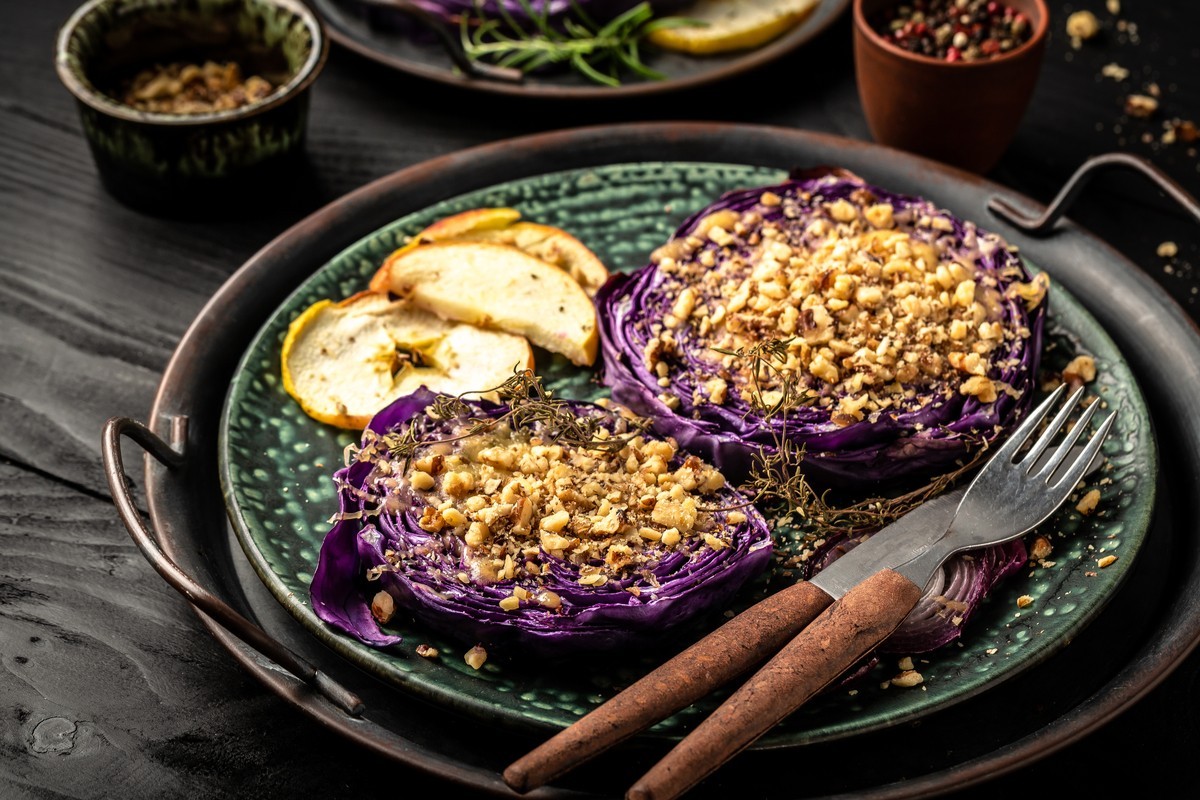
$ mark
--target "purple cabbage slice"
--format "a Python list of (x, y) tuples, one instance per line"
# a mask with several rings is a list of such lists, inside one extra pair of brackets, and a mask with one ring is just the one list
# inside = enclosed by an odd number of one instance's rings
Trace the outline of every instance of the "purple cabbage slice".
[[(858, 491), (921, 483), (953, 468), (979, 446), (1003, 434), (1031, 405), (1042, 340), (1047, 282), (1033, 277), (1003, 241), (921, 198), (889, 192), (841, 171), (825, 171), (778, 185), (731, 192), (689, 218), (643, 269), (611, 279), (598, 294), (604, 381), (617, 401), (654, 420), (655, 431), (711, 462), (736, 481), (747, 475), (757, 451), (773, 452), (781, 436), (806, 449), (802, 469), (814, 486)], [(787, 353), (776, 362), (807, 399), (784, 415), (763, 413), (778, 399), (782, 378), (768, 374), (757, 386), (746, 353), (764, 340), (782, 343)]]
[[(398, 611), (463, 643), (525, 655), (556, 656), (653, 642), (666, 630), (726, 603), (745, 583), (768, 568), (772, 551), (768, 525), (759, 512), (701, 461), (660, 440), (639, 436), (613, 455), (555, 444), (537, 428), (513, 430), (504, 423), (453, 441), (446, 441), (470, 431), (471, 420), (499, 420), (508, 408), (485, 401), (466, 401), (471, 416), (445, 419), (425, 412), (438, 396), (424, 389), (391, 403), (372, 420), (348, 466), (335, 473), (341, 511), (322, 545), (310, 595), (317, 617), (371, 646), (388, 646), (401, 638), (380, 625), (370, 606), (379, 591), (388, 593)], [(596, 418), (611, 437), (631, 438), (624, 418), (592, 404), (570, 402), (573, 413)], [(390, 453), (387, 439), (413, 428), (423, 445), (407, 459)], [(617, 497), (619, 488), (636, 485), (647, 474), (665, 494)], [(608, 472), (614, 458), (620, 462), (627, 479)], [(545, 492), (526, 491), (525, 485), (547, 487)], [(485, 538), (475, 524), (491, 525)], [(531, 509), (522, 523), (523, 499)]]

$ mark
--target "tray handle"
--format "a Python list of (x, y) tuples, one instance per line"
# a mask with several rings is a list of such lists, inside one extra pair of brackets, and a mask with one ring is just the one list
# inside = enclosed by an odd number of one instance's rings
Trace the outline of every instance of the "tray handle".
[(989, 210), (1004, 221), (1030, 235), (1043, 236), (1050, 233), (1058, 219), (1066, 213), (1094, 175), (1100, 172), (1115, 168), (1131, 169), (1146, 176), (1200, 222), (1200, 202), (1163, 171), (1145, 159), (1128, 153), (1114, 152), (1093, 157), (1084, 162), (1069, 179), (1041, 215), (1033, 215), (1019, 209), (1008, 201), (998, 196), (992, 197), (988, 203)]
[(171, 443), (166, 442), (141, 423), (129, 418), (115, 417), (108, 420), (103, 430), (102, 447), (105, 472), (112, 497), (122, 520), (139, 549), (160, 575), (195, 607), (215, 620), (249, 647), (310, 686), (334, 704), (352, 716), (359, 716), (366, 708), (360, 698), (278, 642), (198, 583), (163, 552), (154, 535), (144, 522), (130, 492), (130, 484), (124, 469), (120, 443), (121, 436), (129, 438), (166, 467), (173, 469), (182, 467), (185, 462), (184, 450), (187, 434), (187, 416), (176, 416), (172, 418)]

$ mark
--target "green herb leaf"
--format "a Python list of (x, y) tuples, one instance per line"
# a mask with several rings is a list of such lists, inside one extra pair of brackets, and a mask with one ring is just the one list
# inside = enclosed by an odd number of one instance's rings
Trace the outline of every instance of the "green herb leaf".
[(690, 24), (688, 20), (671, 17), (656, 19), (648, 2), (641, 3), (602, 25), (597, 24), (576, 2), (571, 2), (569, 15), (561, 20), (561, 28), (551, 23), (547, 2), (538, 11), (530, 0), (517, 0), (529, 19), (527, 23), (519, 23), (502, 3), (498, 4), (498, 18), (486, 16), (477, 1), (474, 13), (462, 15), (460, 31), (463, 49), (470, 60), (517, 68), (526, 73), (554, 64), (563, 64), (598, 84), (615, 87), (621, 85), (621, 73), (630, 73), (648, 80), (663, 80), (666, 76), (644, 64), (639, 51), (639, 43), (653, 30)]

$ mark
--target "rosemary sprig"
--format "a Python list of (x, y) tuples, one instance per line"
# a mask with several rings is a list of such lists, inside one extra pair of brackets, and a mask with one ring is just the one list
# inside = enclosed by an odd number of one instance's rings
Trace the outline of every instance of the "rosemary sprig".
[[(517, 366), (512, 377), (490, 389), (453, 396), (444, 395), (436, 398), (424, 412), (413, 419), (402, 433), (389, 434), (383, 439), (392, 457), (408, 460), (419, 450), (432, 444), (453, 442), (486, 432), (505, 424), (514, 430), (537, 435), (547, 442), (604, 452), (618, 452), (631, 440), (645, 431), (651, 422), (647, 419), (621, 416), (620, 435), (614, 435), (603, 423), (614, 418), (597, 414), (579, 416), (569, 402), (556, 397), (531, 370)], [(508, 409), (496, 417), (475, 417), (472, 407), (463, 400), (466, 394), (492, 394)], [(428, 436), (426, 432), (436, 420), (460, 419), (467, 426), (455, 436)]]
[(549, 1), (536, 10), (529, 0), (517, 0), (530, 21), (525, 23), (518, 22), (502, 3), (497, 3), (499, 18), (484, 15), (480, 0), (476, 0), (475, 12), (460, 17), (460, 32), (463, 49), (469, 59), (519, 69), (526, 74), (554, 64), (564, 64), (598, 84), (615, 87), (621, 84), (621, 72), (628, 71), (650, 80), (662, 80), (667, 76), (650, 68), (642, 61), (640, 47), (642, 40), (655, 30), (704, 23), (677, 17), (655, 18), (648, 1), (641, 3), (603, 25), (598, 24), (573, 1), (570, 15), (562, 19), (560, 29), (550, 22)]

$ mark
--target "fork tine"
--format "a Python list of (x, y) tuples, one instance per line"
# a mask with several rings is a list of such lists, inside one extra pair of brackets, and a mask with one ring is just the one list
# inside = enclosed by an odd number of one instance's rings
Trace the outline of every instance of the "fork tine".
[(1064, 488), (1068, 491), (1080, 481), (1099, 452), (1114, 423), (1118, 410), (1117, 408), (1104, 419), (1096, 433), (1087, 444), (1082, 452), (1070, 466), (1060, 480), (1054, 484), (1054, 489)]
[(1038, 439), (1019, 463), (1026, 467), (1026, 474), (1030, 473), (1057, 433), (1063, 428), (1083, 394), (1084, 388), (1081, 386), (1072, 392), (1061, 409), (1055, 416), (1044, 432)]
[(1039, 406), (1035, 407), (992, 458), (997, 464), (1011, 462), (1016, 454), (1034, 432), (1050, 410), (1058, 401), (1066, 390), (1066, 384), (1062, 384), (1053, 391)]
[(1068, 456), (1070, 450), (1088, 429), (1088, 425), (1096, 410), (1098, 403), (1093, 402), (1082, 413), (1072, 429), (1064, 435), (1063, 441), (1059, 444), (1046, 464), (1034, 477), (1049, 483), (1054, 474), (1062, 465)]

